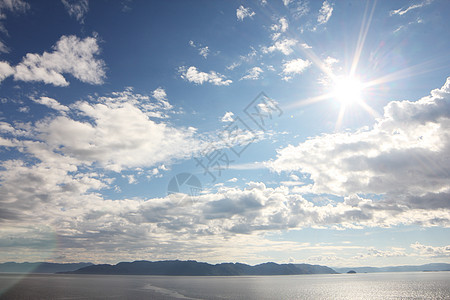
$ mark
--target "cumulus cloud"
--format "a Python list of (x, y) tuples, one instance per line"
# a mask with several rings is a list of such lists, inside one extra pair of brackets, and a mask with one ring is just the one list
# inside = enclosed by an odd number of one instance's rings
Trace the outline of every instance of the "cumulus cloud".
[(272, 30), (275, 31), (285, 32), (288, 28), (288, 23), (286, 18), (284, 17), (283, 17), (279, 19), (278, 24), (273, 24), (271, 27)]
[(421, 256), (430, 257), (440, 258), (447, 257), (445, 258), (450, 257), (450, 245), (440, 247), (436, 247), (427, 245), (424, 245), (418, 242), (415, 243), (410, 245), (411, 248), (418, 252)]
[(210, 71), (209, 73), (198, 71), (196, 67), (194, 66), (187, 68), (183, 66), (178, 69), (181, 74), (181, 78), (193, 83), (198, 84), (202, 84), (206, 82), (210, 83), (214, 85), (224, 85), (226, 86), (231, 84), (233, 80), (226, 79), (226, 77), (214, 71)]
[(248, 17), (252, 18), (255, 14), (250, 8), (245, 8), (245, 7), (241, 5), (236, 11), (236, 15), (238, 20), (241, 21), (243, 21), (244, 18)]
[(239, 80), (256, 80), (260, 79), (260, 76), (263, 71), (260, 67), (253, 67), (253, 68), (247, 71), (246, 74)]
[(28, 53), (23, 59), (15, 68), (14, 79), (24, 81), (41, 81), (47, 84), (52, 84), (58, 86), (66, 86), (70, 84), (63, 75), (65, 73), (70, 74), (82, 82), (93, 84), (101, 84), (105, 75), (105, 63), (101, 60), (94, 57), (99, 54), (100, 50), (95, 37), (88, 37), (82, 40), (75, 36), (62, 36), (53, 48), (53, 52), (45, 52), (41, 55)]
[(396, 10), (391, 11), (390, 13), (391, 17), (393, 15), (399, 15), (401, 16), (407, 13), (412, 10), (426, 6), (432, 3), (434, 1), (432, 0), (425, 0), (415, 4), (413, 4), (405, 8), (401, 8)]
[(326, 24), (329, 20), (331, 16), (333, 11), (333, 7), (328, 1), (324, 1), (318, 15), (317, 20), (318, 24), (321, 25)]
[(289, 38), (280, 41), (276, 41), (272, 46), (262, 48), (263, 53), (270, 53), (275, 51), (279, 51), (283, 53), (284, 55), (288, 55), (292, 53), (293, 51), (292, 47), (296, 45), (297, 44), (297, 40), (293, 39), (287, 39)]
[(61, 0), (65, 8), (71, 17), (75, 17), (77, 21), (81, 22), (79, 23), (84, 23), (84, 18), (89, 9), (89, 1), (87, 0)]
[(232, 112), (226, 112), (222, 118), (221, 117), (221, 122), (233, 122), (234, 120), (233, 115), (234, 117), (234, 113)]
[(14, 70), (9, 64), (9, 63), (2, 61), (0, 61), (0, 83), (6, 78), (14, 74)]
[(303, 60), (299, 58), (300, 59), (295, 59), (288, 61), (283, 64), (283, 69), (282, 74), (284, 77), (283, 76), (283, 80), (287, 80), (286, 81), (291, 79), (293, 75), (303, 73), (312, 63), (308, 60)]
[[(408, 101), (392, 101), (385, 107), (384, 114), (371, 129), (361, 129), (354, 132), (336, 133), (313, 137), (296, 146), (290, 145), (278, 151), (277, 158), (268, 164), (274, 171), (299, 171), (309, 175), (313, 183), (302, 191), (317, 193), (327, 193), (343, 196), (354, 194), (374, 194), (383, 195), (383, 200), (376, 204), (392, 210), (407, 211), (414, 209), (448, 212), (450, 205), (450, 166), (449, 162), (450, 140), (448, 133), (450, 126), (450, 77), (443, 87), (432, 91), (431, 95), (414, 102)], [(435, 222), (448, 221), (435, 219)]]

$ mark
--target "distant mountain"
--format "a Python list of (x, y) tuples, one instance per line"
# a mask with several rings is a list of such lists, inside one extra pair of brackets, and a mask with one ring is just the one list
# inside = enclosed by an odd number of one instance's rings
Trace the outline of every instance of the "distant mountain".
[(337, 272), (342, 273), (346, 273), (352, 269), (358, 273), (363, 273), (386, 272), (399, 272), (432, 271), (450, 271), (450, 264), (442, 263), (433, 263), (429, 264), (415, 266), (401, 266), (379, 267), (354, 267), (334, 268)]
[(48, 273), (67, 272), (72, 271), (89, 266), (94, 265), (91, 263), (58, 263), (38, 262), (32, 263), (26, 262), (22, 263), (10, 262), (0, 263), (0, 273)]
[(214, 265), (202, 262), (192, 261), (182, 261), (177, 260), (173, 261), (159, 261), (155, 262), (145, 261), (122, 262), (115, 265), (104, 264), (87, 266), (74, 271), (64, 273), (81, 274), (100, 274), (123, 275), (167, 275), (190, 276), (220, 276), (243, 275), (288, 275), (311, 274), (337, 274), (334, 270), (325, 266), (302, 264), (278, 264), (271, 262), (252, 266), (240, 263), (223, 263)]

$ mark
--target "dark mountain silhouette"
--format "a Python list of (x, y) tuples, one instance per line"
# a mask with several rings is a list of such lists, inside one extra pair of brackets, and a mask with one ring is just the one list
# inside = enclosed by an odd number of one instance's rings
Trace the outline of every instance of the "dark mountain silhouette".
[(433, 263), (429, 264), (415, 266), (399, 266), (377, 267), (354, 267), (334, 268), (337, 272), (342, 273), (346, 273), (351, 270), (353, 270), (359, 273), (363, 273), (386, 272), (415, 272), (420, 271), (418, 272), (425, 271), (450, 271), (450, 264), (444, 263)]
[(223, 263), (214, 265), (202, 262), (192, 261), (183, 261), (176, 260), (172, 261), (159, 261), (155, 262), (145, 261), (122, 262), (115, 265), (103, 264), (84, 267), (74, 271), (64, 273), (79, 274), (95, 274), (128, 275), (166, 275), (189, 276), (220, 276), (243, 275), (288, 275), (311, 274), (337, 274), (334, 270), (325, 266), (302, 264), (278, 264), (271, 262), (252, 266), (240, 263)]
[(92, 263), (58, 263), (38, 262), (32, 263), (26, 262), (22, 263), (10, 262), (0, 263), (0, 273), (48, 273), (67, 272), (76, 270), (85, 267), (93, 265)]

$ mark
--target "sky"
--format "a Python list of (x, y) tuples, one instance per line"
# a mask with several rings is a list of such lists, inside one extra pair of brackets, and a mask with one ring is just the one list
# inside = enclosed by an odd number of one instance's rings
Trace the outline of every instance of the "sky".
[(306, 263), (333, 266), (380, 266), (450, 262), (450, 40), (449, 0), (382, 1), (329, 1), (281, 0), (243, 1), (141, 1), (73, 0), (51, 1), (0, 0), (0, 262), (25, 261), (116, 263), (121, 261), (181, 259), (209, 262), (278, 263)]

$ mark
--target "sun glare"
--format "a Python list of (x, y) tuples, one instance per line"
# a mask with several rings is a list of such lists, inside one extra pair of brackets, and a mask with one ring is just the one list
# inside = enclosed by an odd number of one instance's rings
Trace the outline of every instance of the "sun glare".
[(353, 77), (339, 77), (334, 82), (332, 93), (333, 97), (334, 98), (342, 103), (342, 104), (347, 105), (359, 102), (361, 101), (363, 86), (361, 82), (357, 78)]

